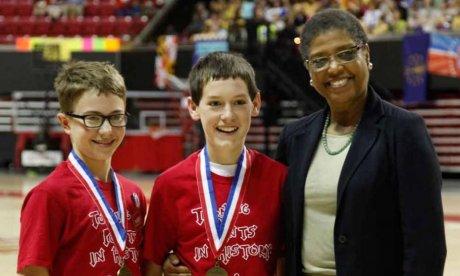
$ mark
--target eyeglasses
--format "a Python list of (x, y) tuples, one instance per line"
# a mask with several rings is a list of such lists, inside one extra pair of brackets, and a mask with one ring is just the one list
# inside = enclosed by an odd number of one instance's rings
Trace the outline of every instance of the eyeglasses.
[(93, 114), (89, 115), (79, 115), (68, 112), (65, 114), (67, 115), (74, 118), (82, 119), (85, 126), (89, 128), (98, 128), (102, 126), (106, 119), (109, 123), (112, 127), (125, 127), (127, 123), (127, 121), (129, 114), (115, 114), (106, 116)]
[(357, 45), (336, 53), (329, 56), (324, 56), (305, 60), (305, 66), (314, 72), (318, 72), (327, 69), (330, 65), (332, 57), (338, 65), (342, 65), (346, 63), (350, 62), (356, 59), (358, 52), (365, 44), (361, 43)]

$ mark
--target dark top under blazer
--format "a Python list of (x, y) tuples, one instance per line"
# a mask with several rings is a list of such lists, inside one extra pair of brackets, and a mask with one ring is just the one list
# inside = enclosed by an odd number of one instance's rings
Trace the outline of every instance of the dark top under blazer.
[[(442, 180), (438, 161), (430, 138), (422, 118), (418, 115), (397, 107), (383, 100), (369, 86), (366, 106), (341, 172), (338, 185), (336, 218), (334, 228), (334, 246), (337, 276), (396, 276), (400, 275), (429, 276), (439, 276), (443, 273), (446, 251), (441, 194)], [(328, 107), (287, 125), (281, 134), (276, 158), (290, 167), (285, 185), (283, 214), (286, 244), (286, 267), (287, 275), (302, 275), (301, 249), (303, 228), (304, 190), (307, 173), (320, 140)]]

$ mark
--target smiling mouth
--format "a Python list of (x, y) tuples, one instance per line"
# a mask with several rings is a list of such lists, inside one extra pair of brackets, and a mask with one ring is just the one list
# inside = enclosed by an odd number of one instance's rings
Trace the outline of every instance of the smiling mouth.
[(238, 127), (217, 127), (216, 129), (220, 132), (228, 134), (235, 133), (238, 129)]
[(101, 141), (91, 140), (95, 143), (99, 145), (106, 146), (111, 146), (114, 142), (116, 140), (102, 141)]
[(332, 88), (340, 88), (346, 85), (351, 78), (345, 77), (347, 78), (343, 78), (326, 82), (326, 86)]

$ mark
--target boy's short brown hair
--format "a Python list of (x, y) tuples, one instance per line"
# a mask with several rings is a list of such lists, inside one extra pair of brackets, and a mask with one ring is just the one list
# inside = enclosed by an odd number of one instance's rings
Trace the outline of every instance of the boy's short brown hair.
[(81, 61), (76, 61), (64, 64), (54, 81), (54, 86), (58, 96), (61, 112), (72, 112), (75, 102), (80, 98), (83, 93), (90, 91), (94, 91), (106, 94), (111, 93), (116, 95), (126, 101), (126, 89), (123, 77), (120, 74), (113, 65), (107, 62)]
[(251, 99), (253, 99), (260, 90), (256, 87), (254, 68), (241, 56), (236, 54), (223, 52), (214, 52), (200, 59), (193, 67), (189, 75), (189, 79), (192, 101), (198, 105), (202, 97), (203, 89), (208, 82), (215, 80), (225, 79), (234, 78), (232, 79), (240, 78), (245, 82)]

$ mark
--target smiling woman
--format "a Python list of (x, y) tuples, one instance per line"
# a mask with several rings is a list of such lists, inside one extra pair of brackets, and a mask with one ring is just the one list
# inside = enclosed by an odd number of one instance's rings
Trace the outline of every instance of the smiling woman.
[[(325, 98), (331, 108), (333, 121), (337, 120), (341, 120), (341, 124), (345, 126), (355, 125), (361, 115), (367, 95), (367, 86), (369, 78), (369, 47), (361, 41), (357, 46), (355, 41), (343, 30), (330, 30), (310, 41), (310, 51), (311, 61), (307, 63), (313, 87)], [(347, 111), (355, 111), (354, 114), (348, 114), (348, 118), (340, 118), (338, 112)], [(324, 59), (328, 61), (323, 64), (321, 70), (318, 70), (319, 62)], [(347, 60), (340, 59), (338, 56), (346, 57)]]
[(446, 253), (441, 196), (441, 177), (439, 165), (428, 133), (421, 117), (393, 105), (381, 99), (369, 83), (369, 74), (373, 67), (366, 35), (358, 20), (351, 14), (342, 10), (326, 9), (313, 16), (304, 26), (301, 43), (301, 52), (310, 76), (311, 84), (326, 100), (327, 108), (285, 126), (279, 140), (277, 159), (289, 166), (288, 176), (284, 187), (284, 204), (286, 259), (286, 275), (367, 275), (380, 276), (393, 275), (442, 276)]

